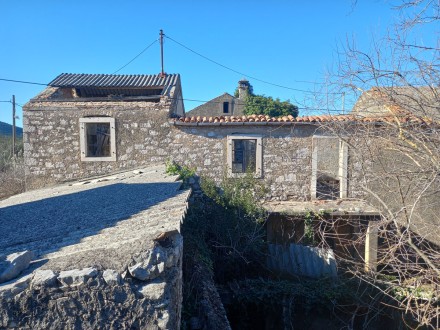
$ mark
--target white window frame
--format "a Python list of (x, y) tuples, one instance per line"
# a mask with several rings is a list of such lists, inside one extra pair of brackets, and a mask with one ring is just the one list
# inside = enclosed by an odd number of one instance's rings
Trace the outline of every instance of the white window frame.
[(228, 177), (241, 177), (246, 175), (246, 173), (232, 173), (233, 148), (233, 140), (256, 140), (256, 167), (254, 177), (257, 178), (262, 178), (262, 166), (263, 162), (262, 151), (262, 135), (247, 134), (245, 135), (227, 135), (227, 165), (228, 169), (227, 171)]
[(348, 146), (346, 142), (342, 139), (336, 136), (324, 136), (314, 135), (312, 139), (312, 164), (311, 187), (311, 196), (312, 200), (317, 199), (317, 180), (318, 158), (318, 147), (313, 143), (313, 139), (339, 139), (339, 156), (338, 154), (339, 162), (338, 176), (339, 178), (339, 198), (348, 198)]
[[(80, 130), (80, 143), (81, 161), (116, 161), (116, 149), (115, 126), (115, 119), (111, 117), (89, 117), (85, 118), (79, 118)], [(87, 157), (87, 147), (86, 124), (89, 123), (106, 123), (110, 124), (110, 156), (106, 157)]]

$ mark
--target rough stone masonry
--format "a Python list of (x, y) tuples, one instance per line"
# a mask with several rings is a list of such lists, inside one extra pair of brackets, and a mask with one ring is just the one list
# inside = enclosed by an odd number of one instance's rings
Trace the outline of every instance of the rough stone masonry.
[(181, 222), (185, 214), (190, 191), (179, 190), (180, 183), (175, 176), (167, 176), (162, 165), (62, 186), (34, 191), (15, 196), (0, 202), (0, 270), (0, 329), (180, 329), (180, 319), (182, 280), (182, 237), (179, 232)]

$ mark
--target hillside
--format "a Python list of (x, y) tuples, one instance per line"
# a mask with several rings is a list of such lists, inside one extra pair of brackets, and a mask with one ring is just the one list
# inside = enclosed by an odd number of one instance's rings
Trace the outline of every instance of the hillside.
[[(12, 136), (12, 125), (8, 124), (9, 123), (0, 122), (0, 135), (11, 136)], [(23, 129), (20, 127), (16, 127), (16, 136), (19, 138), (21, 138), (23, 134)]]

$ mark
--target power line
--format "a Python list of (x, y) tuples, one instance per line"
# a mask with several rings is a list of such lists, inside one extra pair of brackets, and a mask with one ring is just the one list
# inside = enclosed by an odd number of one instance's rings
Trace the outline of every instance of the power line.
[(158, 41), (157, 39), (155, 40), (145, 48), (137, 55), (131, 60), (126, 64), (114, 72), (112, 73), (114, 74), (118, 72), (127, 66), (131, 63), (141, 55), (147, 50), (155, 43)]
[[(319, 108), (305, 107), (297, 107), (299, 111), (300, 110), (318, 111), (335, 112), (339, 112), (337, 113), (343, 112), (348, 110), (338, 109)], [(210, 101), (194, 99), (180, 98), (169, 98), (173, 100), (184, 101), (196, 102), (205, 103), (211, 103), (220, 104), (224, 102), (225, 101), (216, 101), (208, 100)]]
[[(341, 112), (345, 110), (338, 109), (334, 109), (314, 108), (298, 107), (299, 110), (305, 110), (322, 111)], [(19, 83), (30, 84), (38, 85), (49, 86), (48, 84), (39, 83), (35, 82), (24, 81), (7, 79), (0, 78), (1, 81), (7, 81)], [(223, 103), (219, 101), (206, 100), (190, 99), (182, 98), (176, 99), (178, 98), (172, 98), (170, 99), (178, 100), (196, 102), (205, 103), (209, 102), (216, 103)], [(8, 103), (12, 103), (12, 101), (0, 101), (1, 102)], [(17, 106), (23, 107), (23, 105), (16, 103)], [(253, 79), (255, 78), (249, 77)]]
[(40, 83), (25, 81), (16, 80), (0, 78), (1, 81), (5, 81), (12, 82), (21, 83), (30, 84), (39, 85), (48, 86), (48, 84)]
[[(10, 100), (8, 101), (0, 101), (2, 103), (14, 103)], [(15, 101), (15, 105), (17, 105), (21, 107), (22, 107), (24, 106), (20, 104), (16, 102)]]
[(215, 64), (228, 70), (238, 74), (257, 81), (270, 85), (277, 87), (286, 89), (300, 92), (316, 94), (316, 93), (321, 94), (331, 94), (335, 95), (338, 94), (338, 95), (342, 93), (328, 93), (316, 92), (298, 89), (273, 83), (268, 81), (263, 80), (241, 72), (224, 65), (201, 54), (190, 48), (170, 37), (166, 35), (164, 36), (182, 47), (195, 54)]
[[(223, 103), (223, 101), (202, 100), (197, 99), (177, 98), (171, 98), (169, 99), (175, 100), (186, 101), (204, 103), (209, 103), (207, 102), (214, 103)], [(316, 108), (298, 107), (298, 110), (304, 110), (323, 111), (340, 112), (345, 110), (338, 109), (334, 109)], [(4, 79), (0, 78), (0, 80), (12, 81), (15, 82), (29, 84), (33, 84), (44, 85), (49, 86), (46, 84), (38, 83), (23, 81), (12, 80)], [(8, 101), (4, 100), (6, 101), (0, 101), (0, 102), (5, 103), (12, 103), (12, 101)], [(21, 104), (16, 102), (15, 104), (18, 106), (22, 107), (25, 106)]]

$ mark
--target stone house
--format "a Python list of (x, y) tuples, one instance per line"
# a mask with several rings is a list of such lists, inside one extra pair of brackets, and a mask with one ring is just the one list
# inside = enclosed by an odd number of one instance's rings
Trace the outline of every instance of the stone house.
[[(315, 116), (270, 118), (262, 115), (237, 115), (236, 100), (227, 93), (211, 101), (211, 111), (208, 106), (199, 114), (185, 113), (180, 75), (106, 75), (62, 74), (51, 82), (50, 86), (24, 106), (24, 143), (27, 190), (73, 181), (93, 182), (92, 178), (162, 164), (169, 160), (196, 169), (197, 175), (210, 177), (218, 182), (225, 177), (240, 177), (250, 172), (257, 178), (264, 181), (268, 189), (265, 206), (273, 213), (267, 224), (267, 239), (270, 244), (281, 246), (301, 242), (305, 229), (304, 221), (297, 221), (308, 211), (320, 212), (324, 210), (329, 221), (334, 224), (330, 246), (344, 257), (360, 258), (365, 264), (367, 271), (376, 268), (378, 239), (376, 223), (386, 211), (375, 201), (366, 197), (365, 188), (370, 189), (395, 209), (398, 196), (389, 193), (395, 187), (374, 174), (392, 165), (406, 163), (402, 158), (389, 152), (389, 148), (384, 148), (383, 139), (389, 127), (397, 131), (402, 128), (427, 130), (435, 134), (435, 127), (408, 113), (376, 116), (369, 115), (368, 104), (362, 98), (353, 114), (336, 116)], [(434, 242), (439, 242), (438, 188), (421, 201), (415, 212), (420, 215), (411, 228)], [(340, 239), (355, 241), (361, 232), (366, 238), (349, 251), (344, 250)], [(415, 181), (408, 181), (405, 185), (410, 186)], [(223, 102), (229, 102), (226, 109)], [(279, 265), (280, 270), (287, 265)]]
[(163, 77), (159, 75), (110, 75), (88, 74), (62, 74), (51, 82), (45, 90), (26, 104), (23, 109), (25, 163), (26, 165), (27, 189), (37, 188), (60, 182), (101, 175), (107, 173), (116, 172), (140, 166), (144, 164), (163, 162), (169, 152), (167, 146), (171, 141), (164, 126), (168, 126), (167, 120), (171, 117), (184, 115), (181, 83), (179, 74), (170, 74)]
[[(373, 159), (361, 159), (355, 149), (371, 150), (373, 145), (381, 149), (374, 134), (384, 127), (395, 123), (396, 116), (380, 117), (362, 116), (358, 114), (335, 116), (316, 116), (271, 118), (263, 115), (239, 116), (233, 115), (223, 116), (223, 110), (216, 101), (212, 103), (222, 116), (185, 115), (182, 99), (182, 89), (179, 75), (168, 75), (164, 77), (152, 75), (129, 76), (121, 75), (86, 75), (64, 74), (56, 78), (47, 89), (24, 106), (24, 141), (27, 189), (31, 189), (68, 181), (85, 179), (149, 165), (163, 164), (167, 159), (196, 169), (197, 174), (213, 178), (219, 182), (224, 176), (239, 177), (250, 171), (265, 182), (268, 188), (267, 201), (274, 203), (289, 201), (304, 203), (365, 198), (364, 186), (365, 181), (375, 182), (376, 186), (372, 188), (387, 196), (387, 192), (378, 180), (372, 180), (364, 175), (366, 169), (371, 169), (376, 165)], [(345, 203), (337, 207), (327, 205), (336, 212), (355, 212), (357, 216), (365, 215), (365, 219), (371, 219), (380, 214), (380, 204), (376, 211)], [(239, 91), (246, 92), (246, 81), (241, 81)], [(427, 232), (437, 231), (435, 219)], [(408, 124), (417, 118), (401, 117)], [(368, 129), (372, 135), (359, 131), (360, 127)], [(372, 247), (377, 239), (373, 234)]]
[(239, 116), (243, 115), (243, 112), (245, 103), (245, 99), (251, 87), (250, 82), (243, 78), (238, 83), (238, 97), (233, 96), (228, 93), (225, 93), (195, 108), (187, 113), (187, 116)]

